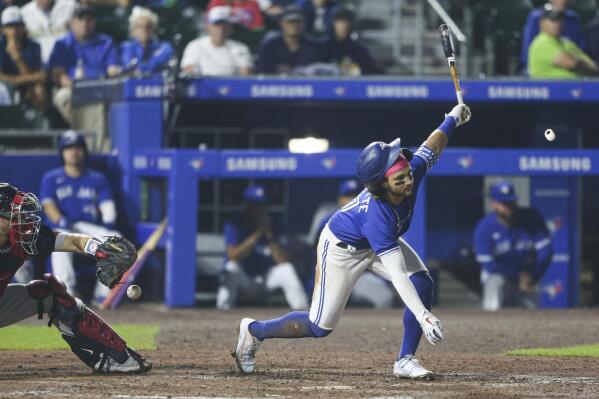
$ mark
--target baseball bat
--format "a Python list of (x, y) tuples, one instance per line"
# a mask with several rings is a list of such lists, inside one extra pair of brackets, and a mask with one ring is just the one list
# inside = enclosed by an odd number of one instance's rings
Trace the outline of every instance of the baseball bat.
[(137, 259), (133, 265), (124, 273), (119, 283), (109, 293), (100, 306), (101, 309), (113, 309), (117, 307), (125, 294), (128, 287), (134, 282), (137, 275), (145, 263), (150, 254), (155, 248), (166, 229), (168, 220), (165, 218), (137, 252)]
[(455, 50), (455, 46), (453, 40), (452, 34), (448, 26), (443, 23), (439, 28), (441, 36), (441, 40), (444, 54), (448, 63), (452, 80), (453, 81), (457, 99), (459, 104), (464, 104), (461, 90), (456, 62)]

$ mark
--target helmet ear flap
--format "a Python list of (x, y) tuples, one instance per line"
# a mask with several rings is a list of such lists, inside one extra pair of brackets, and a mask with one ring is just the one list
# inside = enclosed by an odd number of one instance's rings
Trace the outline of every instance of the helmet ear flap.
[(402, 148), (401, 150), (401, 154), (408, 160), (409, 163), (413, 158), (414, 154), (413, 153), (410, 149), (406, 148)]

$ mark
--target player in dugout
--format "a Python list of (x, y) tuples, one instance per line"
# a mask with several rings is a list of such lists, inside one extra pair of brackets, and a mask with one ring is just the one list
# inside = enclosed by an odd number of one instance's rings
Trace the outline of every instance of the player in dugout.
[(552, 241), (544, 220), (537, 210), (529, 208), (521, 208), (516, 205), (517, 198), (513, 184), (508, 181), (500, 181), (491, 187), (490, 193), (492, 213), (484, 217), (477, 225), (474, 234), (474, 250), (481, 269), (481, 283), (483, 288), (482, 301), (482, 309), (488, 311), (495, 311), (507, 306), (521, 306), (531, 308), (537, 307), (534, 298), (534, 287), (544, 274), (550, 263), (553, 255)]
[(401, 378), (430, 379), (435, 375), (420, 364), (415, 357), (422, 333), (433, 346), (444, 339), (441, 321), (430, 312), (433, 298), (433, 282), (425, 265), (418, 255), (401, 237), (409, 228), (414, 212), (415, 198), (418, 189), (428, 171), (437, 161), (456, 127), (469, 122), (471, 115), (470, 110), (464, 103), (454, 107), (442, 123), (414, 153), (402, 146), (399, 138), (390, 143), (374, 142), (363, 149), (357, 161), (357, 176), (366, 189), (347, 205), (335, 213), (321, 234), (318, 246), (315, 285), (310, 311), (295, 311), (273, 320), (259, 321), (249, 318), (241, 319), (238, 342), (234, 353), (237, 365), (241, 372), (247, 374), (254, 372), (256, 352), (262, 340), (276, 338), (327, 337), (337, 325), (353, 287), (362, 273), (368, 269), (391, 282), (406, 305), (403, 318), (404, 332), (402, 345), (393, 367), (393, 374)]
[(251, 185), (244, 191), (245, 208), (241, 218), (231, 221), (227, 221), (224, 226), (224, 232), (226, 248), (226, 257), (224, 267), (220, 277), (221, 285), (217, 293), (216, 308), (222, 310), (228, 310), (234, 307), (240, 299), (250, 299), (263, 298), (275, 290), (281, 288), (288, 304), (293, 309), (304, 309), (308, 307), (308, 302), (306, 294), (294, 267), (289, 260), (287, 252), (278, 242), (275, 229), (266, 208), (267, 198), (264, 187), (259, 185)]
[(27, 284), (9, 284), (14, 274), (27, 258), (43, 258), (56, 251), (86, 254), (97, 260), (97, 273), (101, 281), (111, 288), (119, 282), (123, 274), (136, 260), (135, 247), (124, 238), (112, 237), (102, 241), (86, 235), (54, 231), (41, 223), (41, 204), (34, 194), (21, 191), (7, 183), (0, 183), (0, 329), (37, 314), (40, 320), (46, 313), (49, 318), (48, 326), (55, 325), (76, 356), (94, 371), (100, 373), (143, 373), (151, 370), (152, 364), (126, 345), (125, 340), (80, 300), (67, 292), (63, 283), (51, 274), (45, 274), (42, 279), (31, 281)]
[[(88, 152), (84, 137), (76, 132), (69, 129), (59, 138), (59, 155), (63, 165), (45, 173), (42, 179), (40, 191), (41, 201), (47, 219), (51, 227), (61, 230), (85, 234), (96, 237), (116, 235), (121, 235), (113, 229), (116, 222), (116, 207), (108, 181), (102, 173), (88, 167)], [(73, 254), (68, 252), (53, 252), (52, 257), (52, 271), (65, 285), (69, 293), (73, 294), (77, 293), (77, 281), (75, 269), (75, 262)], [(106, 297), (109, 289), (97, 281), (93, 295), (93, 300), (99, 303)]]

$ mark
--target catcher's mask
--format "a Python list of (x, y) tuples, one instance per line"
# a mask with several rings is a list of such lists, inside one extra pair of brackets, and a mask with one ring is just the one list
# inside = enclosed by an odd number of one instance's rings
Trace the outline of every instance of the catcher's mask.
[(31, 193), (18, 191), (15, 196), (11, 204), (10, 223), (10, 239), (12, 243), (19, 244), (24, 251), (30, 255), (38, 255), (37, 240), (41, 224), (41, 218), (37, 213), (41, 211), (41, 206), (37, 197)]

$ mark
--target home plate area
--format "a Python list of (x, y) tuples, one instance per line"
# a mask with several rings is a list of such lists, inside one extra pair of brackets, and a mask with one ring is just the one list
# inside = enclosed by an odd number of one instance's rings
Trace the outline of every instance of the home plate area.
[[(286, 313), (284, 308), (257, 309), (247, 308), (226, 312), (201, 309), (170, 310), (160, 306), (137, 304), (101, 314), (111, 323), (159, 324), (160, 329), (156, 339), (156, 349), (142, 351), (155, 365), (148, 375), (110, 376), (92, 374), (69, 350), (2, 350), (0, 397), (16, 398), (95, 397), (155, 399), (168, 398), (285, 398), (289, 397), (338, 398), (366, 397), (371, 398), (499, 398), (503, 397), (534, 398), (568, 397), (589, 398), (599, 396), (599, 360), (580, 352), (575, 356), (524, 356), (507, 354), (513, 350), (531, 348), (553, 348), (595, 344), (599, 341), (599, 312), (595, 310), (541, 311), (506, 310), (494, 313), (484, 313), (476, 309), (436, 309), (435, 313), (444, 323), (446, 341), (434, 347), (422, 340), (417, 356), (423, 365), (436, 373), (435, 381), (412, 381), (393, 377), (392, 369), (402, 336), (401, 310), (347, 309), (337, 330), (324, 339), (272, 340), (264, 342), (257, 354), (256, 373), (250, 376), (240, 375), (230, 354), (236, 343), (239, 320), (243, 317), (270, 318)], [(24, 325), (40, 324), (36, 319), (29, 319)]]

